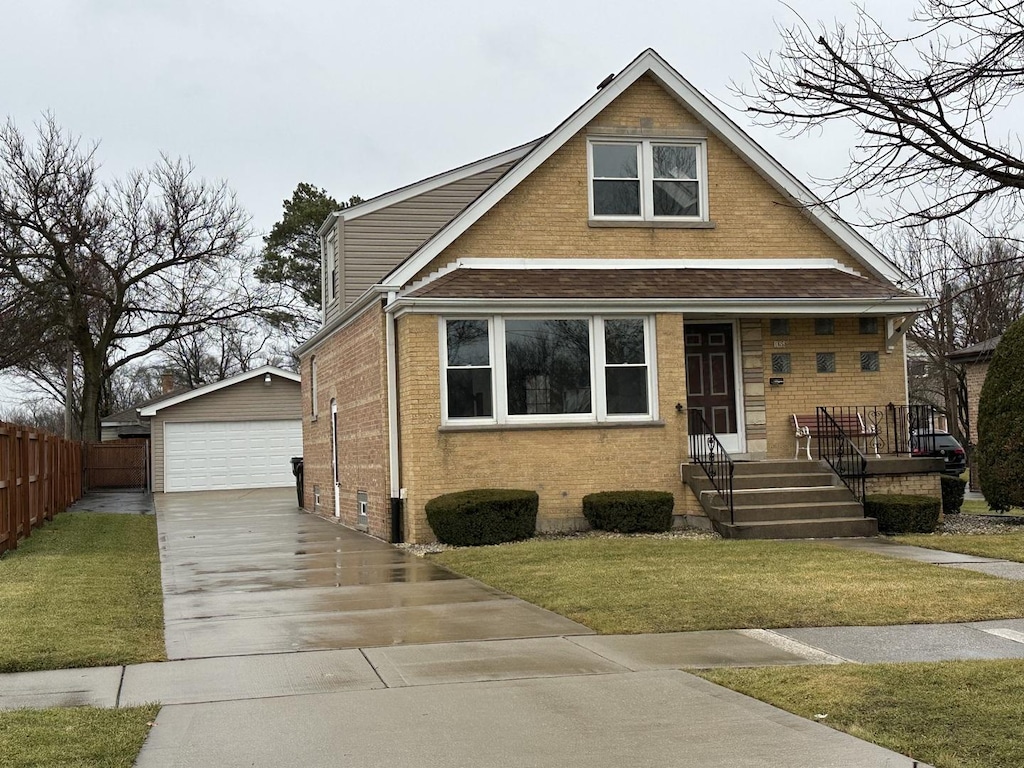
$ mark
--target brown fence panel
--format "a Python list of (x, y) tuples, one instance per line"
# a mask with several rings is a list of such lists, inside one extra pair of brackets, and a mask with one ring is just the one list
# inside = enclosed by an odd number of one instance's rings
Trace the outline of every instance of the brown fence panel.
[(145, 491), (148, 487), (148, 441), (143, 438), (131, 438), (112, 441), (87, 443), (85, 447), (85, 478), (86, 486), (89, 490), (107, 488), (135, 488)]
[(0, 553), (16, 548), (19, 540), (30, 535), (32, 529), (62, 511), (82, 496), (82, 448), (80, 443), (63, 439), (34, 428), (0, 422)]

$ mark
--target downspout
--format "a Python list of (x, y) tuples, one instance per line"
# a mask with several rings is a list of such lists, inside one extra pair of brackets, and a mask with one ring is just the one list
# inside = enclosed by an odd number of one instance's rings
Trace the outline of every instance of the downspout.
[(391, 535), (391, 543), (401, 543), (404, 539), (402, 527), (402, 507), (399, 453), (399, 425), (396, 341), (396, 321), (390, 307), (397, 297), (397, 291), (388, 291), (385, 308), (386, 326), (387, 392), (390, 495)]

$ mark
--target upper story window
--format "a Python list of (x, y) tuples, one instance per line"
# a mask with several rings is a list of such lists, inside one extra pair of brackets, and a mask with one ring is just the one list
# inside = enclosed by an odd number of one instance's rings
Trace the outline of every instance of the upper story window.
[(705, 145), (702, 141), (664, 141), (645, 139), (632, 141), (621, 140), (591, 141), (589, 145), (589, 163), (591, 179), (591, 217), (599, 219), (690, 221), (707, 221), (707, 193)]
[(650, 318), (588, 317), (496, 317), (444, 320), (442, 327), (444, 343), (442, 380), (445, 423), (529, 423), (652, 419), (653, 393), (651, 323)]

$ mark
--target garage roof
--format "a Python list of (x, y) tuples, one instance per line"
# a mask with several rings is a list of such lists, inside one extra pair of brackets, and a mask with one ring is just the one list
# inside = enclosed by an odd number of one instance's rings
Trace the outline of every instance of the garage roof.
[(138, 410), (141, 416), (154, 416), (158, 411), (236, 384), (252, 379), (268, 375), (275, 376), (294, 382), (300, 382), (300, 374), (271, 365), (265, 365), (253, 370), (241, 373), (235, 376), (205, 385), (146, 406)]

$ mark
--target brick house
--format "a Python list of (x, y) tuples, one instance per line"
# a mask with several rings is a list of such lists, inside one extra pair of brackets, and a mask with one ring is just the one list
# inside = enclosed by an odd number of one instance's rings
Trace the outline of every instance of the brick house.
[(981, 491), (977, 481), (976, 461), (977, 453), (975, 449), (979, 442), (977, 429), (978, 415), (978, 407), (980, 396), (992, 357), (1002, 336), (997, 336), (954, 352), (946, 357), (950, 362), (963, 367), (966, 403), (968, 418), (969, 433), (967, 441), (970, 459), (970, 489), (976, 491)]
[(680, 468), (694, 457), (690, 431), (710, 432), (730, 463), (793, 459), (795, 414), (813, 413), (818, 405), (878, 404), (906, 407), (907, 389), (903, 331), (926, 301), (898, 287), (906, 276), (855, 231), (820, 204), (807, 189), (653, 51), (648, 49), (549, 134), (537, 140), (336, 212), (323, 226), (323, 327), (297, 350), (302, 380), (306, 508), (393, 540), (432, 541), (423, 505), (438, 494), (484, 486), (537, 489), (542, 530), (580, 528), (582, 498), (593, 491), (635, 488), (671, 490), (677, 513), (694, 521), (708, 518), (699, 481), (680, 481)]

